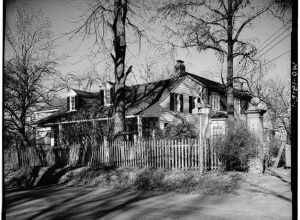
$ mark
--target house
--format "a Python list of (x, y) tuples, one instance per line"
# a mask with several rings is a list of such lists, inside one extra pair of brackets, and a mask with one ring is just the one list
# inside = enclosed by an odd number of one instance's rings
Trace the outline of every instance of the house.
[[(130, 86), (126, 87), (125, 91), (126, 113), (126, 129), (129, 140), (136, 136), (145, 137), (150, 137), (156, 128), (163, 129), (170, 124), (176, 124), (185, 121), (194, 125), (196, 132), (201, 132), (199, 113), (199, 109), (207, 106), (210, 110), (209, 117), (214, 123), (216, 130), (224, 125), (224, 118), (226, 118), (226, 93), (224, 85), (216, 82), (185, 71), (185, 67), (184, 62), (179, 60), (175, 66), (175, 75), (167, 79), (149, 83)], [(38, 121), (38, 127), (48, 127), (55, 135), (51, 136), (57, 139), (59, 131), (65, 126), (76, 123), (83, 123), (87, 122), (101, 124), (105, 127), (112, 115), (113, 95), (113, 83), (109, 82), (106, 85), (101, 87), (99, 92), (93, 93), (74, 89), (70, 89), (67, 95), (64, 106), (56, 112)], [(245, 113), (252, 97), (247, 91), (239, 89), (234, 89), (234, 96), (235, 114), (242, 119), (245, 119)], [(54, 143), (58, 142), (55, 139)]]

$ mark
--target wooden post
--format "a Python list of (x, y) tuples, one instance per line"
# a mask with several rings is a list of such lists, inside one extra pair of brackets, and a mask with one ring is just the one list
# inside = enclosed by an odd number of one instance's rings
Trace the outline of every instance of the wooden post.
[(138, 136), (140, 140), (142, 137), (142, 131), (143, 133), (142, 128), (142, 120), (141, 116), (137, 116), (137, 122)]

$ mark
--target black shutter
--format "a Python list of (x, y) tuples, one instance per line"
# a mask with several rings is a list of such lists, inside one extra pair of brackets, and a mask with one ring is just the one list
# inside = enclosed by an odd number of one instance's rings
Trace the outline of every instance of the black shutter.
[(78, 95), (76, 95), (75, 98), (75, 109), (78, 110), (80, 106), (80, 99)]
[(226, 102), (227, 104), (226, 96), (223, 96), (223, 94), (220, 98), (220, 110), (222, 111), (226, 111), (227, 110), (227, 106)]
[(248, 101), (246, 100), (241, 100), (240, 103), (241, 114), (245, 114), (248, 108)]
[(70, 97), (67, 97), (67, 108), (70, 112)]
[(180, 112), (183, 112), (183, 104), (184, 106), (183, 100), (183, 96), (184, 95), (180, 94)]
[(193, 106), (194, 102), (193, 101), (193, 97), (191, 96), (189, 96), (189, 113), (192, 113)]
[(175, 94), (173, 93), (171, 93), (170, 96), (170, 110), (173, 111), (174, 111), (174, 107), (175, 101), (174, 103), (175, 99), (174, 101)]
[(100, 101), (101, 105), (104, 105), (104, 90), (100, 90)]
[(113, 86), (110, 90), (110, 104), (114, 104), (114, 88)]

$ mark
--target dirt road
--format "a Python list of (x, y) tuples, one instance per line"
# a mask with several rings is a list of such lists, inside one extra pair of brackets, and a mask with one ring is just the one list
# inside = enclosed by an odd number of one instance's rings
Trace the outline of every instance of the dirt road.
[(157, 192), (139, 192), (129, 189), (120, 190), (120, 191), (95, 187), (82, 187), (50, 186), (26, 191), (10, 192), (6, 193), (5, 198), (6, 210), (6, 216), (8, 220), (29, 219), (39, 219), (43, 220), (58, 219), (117, 219), (128, 220), (141, 219), (145, 220), (176, 219), (201, 219), (205, 220), (224, 219), (244, 220), (251, 219), (273, 219), (284, 220), (292, 219), (291, 213), (292, 205), (290, 184), (282, 181), (278, 178), (269, 175), (261, 176), (250, 175), (243, 178), (236, 190), (230, 193), (222, 193), (204, 194), (199, 192), (186, 194), (171, 192), (167, 193)]

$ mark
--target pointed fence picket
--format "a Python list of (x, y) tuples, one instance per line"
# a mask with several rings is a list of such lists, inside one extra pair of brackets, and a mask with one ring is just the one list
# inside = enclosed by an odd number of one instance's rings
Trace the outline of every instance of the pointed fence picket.
[(220, 164), (215, 150), (207, 140), (203, 141), (196, 139), (185, 139), (173, 140), (163, 139), (161, 140), (139, 140), (135, 142), (123, 141), (125, 142), (118, 141), (107, 143), (103, 143), (92, 148), (91, 158), (88, 165), (92, 167), (100, 167), (104, 165), (119, 167), (125, 167), (140, 168), (144, 167), (166, 169), (180, 169), (182, 170), (191, 169), (203, 171), (208, 170), (214, 170), (218, 169)]
[[(44, 165), (56, 163), (59, 161), (68, 165), (73, 166), (79, 163), (82, 165), (87, 165), (94, 168), (97, 168), (105, 166), (143, 168), (143, 167), (163, 169), (174, 170), (185, 170), (190, 169), (203, 171), (208, 170), (215, 170), (220, 167), (220, 163), (218, 159), (216, 151), (208, 140), (203, 141), (202, 139), (184, 139), (172, 140), (168, 139), (154, 140), (146, 140), (140, 139), (134, 142), (126, 141), (116, 141), (112, 142), (104, 141), (100, 144), (92, 143), (89, 148), (83, 148), (78, 145), (71, 146), (68, 148), (62, 148), (56, 147), (43, 152), (35, 148), (29, 148), (25, 150), (20, 154), (19, 159), (15, 160), (17, 164), (27, 164), (31, 166)], [(82, 159), (82, 150), (88, 149), (88, 153), (83, 151), (84, 155), (89, 155), (88, 161)], [(6, 153), (11, 158), (17, 158), (16, 154)]]

